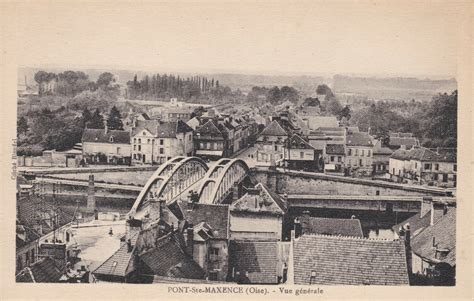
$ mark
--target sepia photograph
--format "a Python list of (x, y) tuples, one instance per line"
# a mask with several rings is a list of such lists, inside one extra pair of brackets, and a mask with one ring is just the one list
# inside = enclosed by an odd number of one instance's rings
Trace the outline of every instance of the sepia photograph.
[(13, 267), (8, 277), (13, 283), (59, 284), (86, 289), (112, 283), (118, 288), (166, 287), (165, 293), (184, 297), (188, 294), (274, 295), (281, 298), (291, 295), (324, 295), (323, 290), (345, 286), (408, 287), (456, 287), (460, 278), (456, 268), (457, 200), (471, 201), (457, 194), (458, 180), (458, 130), (459, 56), (462, 23), (470, 17), (470, 1), (423, 1), (207, 2), (44, 2), (9, 2), (14, 9), (15, 73), (6, 75), (16, 82), (14, 97), (5, 100), (14, 109), (1, 112), (14, 118), (13, 139), (1, 139), (11, 147), (6, 156), (12, 176), (11, 223), (16, 222), (15, 255), (6, 259)]

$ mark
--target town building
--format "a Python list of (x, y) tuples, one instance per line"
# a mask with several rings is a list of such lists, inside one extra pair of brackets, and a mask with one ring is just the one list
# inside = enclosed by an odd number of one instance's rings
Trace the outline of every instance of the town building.
[(197, 128), (194, 135), (194, 139), (195, 155), (201, 157), (216, 159), (223, 157), (229, 157), (231, 153), (232, 146), (230, 142), (230, 135), (229, 131), (226, 127), (221, 124), (217, 123), (214, 119), (210, 119), (201, 126)]
[(414, 138), (412, 133), (408, 133), (390, 132), (389, 134), (389, 138), (388, 147), (393, 150), (397, 150), (400, 149), (405, 150), (409, 150), (415, 147), (419, 146), (419, 142), (415, 137)]
[(63, 209), (57, 208), (49, 201), (33, 195), (22, 197), (17, 199), (17, 220), (16, 243), (16, 271), (17, 273), (41, 259), (52, 255), (62, 267), (65, 267), (67, 261), (76, 256), (76, 246), (72, 239), (72, 235), (70, 227), (74, 219), (74, 214)]
[(62, 279), (64, 279), (65, 271), (64, 267), (62, 266), (51, 257), (46, 257), (42, 259), (37, 261), (21, 270), (16, 276), (16, 282), (21, 283), (54, 283), (63, 282)]
[(188, 156), (192, 155), (194, 150), (193, 141), (193, 130), (186, 123), (181, 120), (171, 122), (167, 122), (156, 120), (145, 120), (143, 121), (137, 121), (136, 126), (131, 130), (132, 160), (132, 164), (159, 164), (164, 162), (175, 156)]
[(373, 154), (373, 148), (374, 144), (373, 139), (368, 133), (362, 132), (353, 132), (355, 133), (348, 134), (346, 138), (346, 166), (351, 168), (351, 169), (363, 174), (372, 174)]
[(355, 237), (324, 235), (305, 235), (292, 238), (288, 271), (288, 284), (305, 285), (381, 285), (400, 286), (409, 285), (409, 278), (407, 270), (406, 250), (404, 241), (398, 240), (378, 240)]
[(345, 165), (346, 158), (345, 157), (346, 152), (344, 144), (327, 144), (325, 148), (324, 164), (324, 171), (327, 173), (343, 173)]
[(282, 240), (283, 220), (287, 210), (286, 204), (281, 197), (270, 190), (261, 183), (258, 183), (256, 186), (250, 189), (239, 199), (233, 202), (230, 206), (230, 238), (238, 240)]
[(294, 134), (287, 140), (286, 144), (283, 149), (284, 151), (284, 162), (287, 167), (294, 169), (302, 169), (311, 171), (322, 170), (323, 152), (317, 150), (310, 144), (300, 136), (298, 134)]
[(400, 149), (396, 151), (390, 156), (389, 163), (389, 172), (393, 180), (410, 182), (445, 187), (455, 187), (457, 180), (457, 153), (455, 148), (444, 148), (430, 149), (422, 147), (416, 147), (409, 150), (404, 150)]
[(390, 157), (393, 153), (393, 152), (390, 148), (383, 146), (381, 141), (380, 140), (376, 140), (373, 149), (373, 174), (376, 175), (383, 175), (388, 173), (389, 169), (389, 161)]
[(171, 107), (173, 108), (168, 108), (162, 112), (162, 119), (165, 121), (171, 122), (175, 122), (179, 120), (181, 120), (185, 122), (189, 121), (193, 117), (195, 109), (191, 107)]
[(129, 165), (131, 161), (131, 155), (130, 132), (121, 130), (95, 129), (91, 129), (85, 128), (82, 138), (82, 154), (83, 158), (87, 164), (118, 164)]

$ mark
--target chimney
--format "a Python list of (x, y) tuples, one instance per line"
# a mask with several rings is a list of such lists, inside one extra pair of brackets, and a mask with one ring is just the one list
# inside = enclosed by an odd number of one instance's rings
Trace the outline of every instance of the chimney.
[(302, 226), (299, 218), (297, 216), (294, 221), (294, 238), (297, 239), (302, 235)]
[(435, 202), (431, 202), (431, 213), (430, 224), (431, 226), (435, 224), (444, 214), (445, 209), (446, 205), (443, 203)]
[(87, 211), (92, 212), (94, 212), (96, 209), (95, 190), (94, 179), (94, 175), (90, 173), (89, 178), (88, 190), (87, 203)]
[(406, 256), (407, 264), (407, 268), (409, 275), (410, 276), (411, 276), (412, 270), (412, 262), (411, 241), (411, 231), (410, 224), (406, 223), (401, 230), (399, 234), (400, 234), (400, 239), (403, 239), (404, 243)]
[(104, 129), (105, 134), (109, 133), (108, 132), (108, 127), (106, 123)]
[(131, 239), (135, 234), (140, 232), (142, 227), (143, 222), (140, 220), (131, 218), (126, 221), (126, 237), (127, 241)]
[(130, 253), (133, 249), (132, 242), (131, 244), (131, 240), (130, 237), (127, 241), (127, 252)]
[(193, 256), (194, 237), (194, 235), (193, 224), (188, 224), (188, 228), (186, 230), (186, 251), (188, 255)]
[(431, 211), (431, 204), (433, 200), (432, 197), (423, 197), (421, 205), (420, 214), (420, 218), (424, 216), (429, 212)]

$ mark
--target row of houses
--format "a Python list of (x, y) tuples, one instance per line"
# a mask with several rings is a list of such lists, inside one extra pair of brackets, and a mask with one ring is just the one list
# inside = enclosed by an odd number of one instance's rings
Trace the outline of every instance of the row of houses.
[(375, 138), (367, 132), (360, 132), (357, 127), (333, 126), (338, 123), (336, 117), (324, 116), (319, 119), (315, 117), (312, 123), (318, 127), (314, 130), (309, 129), (304, 122), (300, 122), (299, 117), (288, 110), (278, 113), (259, 135), (256, 144), (256, 150), (253, 156), (257, 162), (263, 162), (293, 168), (345, 175), (379, 176), (398, 181), (405, 181), (409, 180), (415, 183), (452, 187), (456, 185), (456, 149), (440, 148), (435, 150), (420, 147), (418, 140), (409, 133), (390, 133), (388, 143), (384, 144), (381, 140)]
[(180, 119), (173, 121), (165, 121), (154, 119), (148, 119), (146, 115), (134, 120), (128, 130), (85, 129), (82, 139), (82, 153), (86, 164), (123, 164), (127, 165), (148, 164), (160, 164), (175, 156), (188, 156), (195, 155), (212, 159), (216, 158), (227, 157), (242, 150), (255, 140), (258, 129), (258, 125), (248, 117), (241, 117), (237, 118), (228, 116), (204, 117), (195, 117), (186, 122)]

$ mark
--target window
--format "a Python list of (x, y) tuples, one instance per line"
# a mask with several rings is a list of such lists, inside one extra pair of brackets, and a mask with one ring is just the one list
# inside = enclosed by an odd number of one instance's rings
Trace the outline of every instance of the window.
[(417, 167), (417, 162), (415, 162), (415, 170)]
[(457, 171), (457, 164), (454, 164), (453, 167), (453, 171)]
[(133, 159), (137, 159), (137, 154), (133, 154)]
[(364, 149), (362, 149), (361, 152), (361, 156), (364, 156)]
[(121, 148), (119, 147), (117, 147), (117, 154), (120, 154)]
[(150, 143), (150, 139), (147, 139), (147, 143), (149, 144)]
[(109, 142), (113, 143), (114, 141), (114, 136), (110, 136), (109, 141)]
[(192, 139), (192, 135), (189, 135), (188, 138), (189, 141), (193, 140)]
[(370, 157), (371, 155), (371, 150), (368, 150), (367, 153), (367, 157)]
[(446, 183), (448, 182), (448, 174), (443, 174), (443, 182)]
[(66, 231), (66, 242), (69, 242), (70, 240), (70, 236), (69, 232)]
[(359, 166), (363, 166), (363, 160), (361, 159), (359, 159)]
[(212, 281), (217, 281), (217, 277), (218, 275), (216, 271), (210, 271), (209, 274), (209, 280)]
[(159, 151), (160, 154), (164, 154), (164, 148), (160, 148)]
[(138, 151), (141, 151), (141, 145), (138, 145)]
[(348, 151), (348, 155), (351, 156), (352, 154), (352, 149), (349, 148)]
[(164, 140), (162, 139), (160, 139), (160, 145), (164, 145)]
[(358, 156), (358, 149), (355, 149), (355, 155)]
[(332, 162), (334, 162), (334, 158), (336, 157), (332, 156), (330, 158), (331, 163)]
[(438, 174), (434, 174), (433, 178), (434, 178), (435, 181), (438, 181)]
[(141, 141), (141, 138), (138, 138), (138, 142), (140, 145)]
[(219, 248), (212, 248), (214, 247), (210, 248), (210, 255), (217, 255), (215, 256), (219, 255)]
[(134, 138), (133, 141), (135, 144), (137, 139), (135, 138)]
[(304, 157), (304, 152), (300, 152), (300, 159), (303, 159)]
[(338, 162), (342, 162), (342, 157), (340, 156), (336, 157), (338, 158)]
[(436, 171), (440, 170), (439, 169), (439, 164), (435, 164), (434, 166)]
[(278, 149), (278, 145), (275, 144), (274, 146), (274, 150), (277, 151)]
[(133, 148), (133, 150), (136, 150), (136, 145), (134, 145)]
[(430, 170), (431, 168), (431, 164), (425, 163), (424, 166), (425, 171), (426, 170)]

